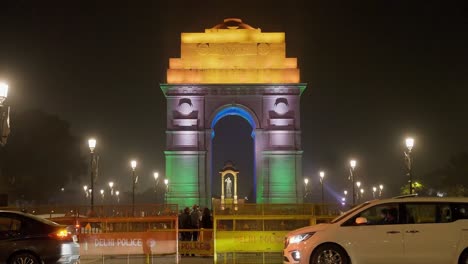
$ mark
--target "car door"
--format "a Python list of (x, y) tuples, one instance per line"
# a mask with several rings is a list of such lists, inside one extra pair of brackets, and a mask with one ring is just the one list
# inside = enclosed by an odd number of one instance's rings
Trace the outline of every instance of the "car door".
[[(382, 204), (371, 207), (358, 213), (343, 224), (339, 230), (340, 244), (345, 246), (352, 259), (352, 263), (373, 264), (377, 263), (382, 264), (388, 264), (403, 263), (404, 257), (403, 228), (399, 221), (399, 207), (395, 202), (390, 204)], [(388, 211), (390, 208), (395, 214), (396, 219), (392, 222), (386, 222), (385, 217), (382, 213)], [(356, 218), (363, 217), (367, 219), (367, 223), (363, 224), (356, 224)]]
[(460, 229), (453, 220), (450, 205), (447, 203), (428, 202), (426, 203), (407, 203), (404, 205), (407, 224), (405, 225), (404, 232), (405, 255), (408, 262), (416, 264), (421, 263), (436, 263), (440, 264), (449, 263), (453, 263), (453, 261), (461, 235)]
[(18, 230), (20, 229), (21, 223), (18, 219), (14, 218), (7, 214), (0, 213), (0, 263), (4, 263), (11, 253), (17, 249), (15, 247), (16, 243), (10, 242), (15, 239), (18, 235)]

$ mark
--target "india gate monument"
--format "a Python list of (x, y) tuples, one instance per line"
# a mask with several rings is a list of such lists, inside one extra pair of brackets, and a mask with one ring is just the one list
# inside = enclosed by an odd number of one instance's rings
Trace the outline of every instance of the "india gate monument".
[[(165, 157), (166, 177), (169, 181), (167, 196), (167, 203), (188, 206), (195, 204), (211, 206), (213, 190), (230, 187), (222, 194), (236, 199), (237, 183), (243, 176), (254, 182), (255, 203), (301, 203), (303, 198), (301, 130), (300, 121), (300, 97), (307, 85), (300, 82), (300, 74), (297, 64), (297, 58), (286, 58), (286, 41), (284, 32), (263, 32), (258, 28), (253, 27), (236, 18), (228, 18), (221, 23), (202, 32), (181, 34), (181, 51), (180, 58), (170, 58), (167, 73), (167, 82), (160, 85), (167, 101), (167, 120)], [(212, 148), (215, 126), (219, 120), (232, 115), (242, 117), (252, 128), (251, 136), (254, 143), (254, 171), (228, 177), (223, 175), (223, 186), (212, 186), (213, 179), (220, 176), (219, 167), (213, 167), (213, 157)]]

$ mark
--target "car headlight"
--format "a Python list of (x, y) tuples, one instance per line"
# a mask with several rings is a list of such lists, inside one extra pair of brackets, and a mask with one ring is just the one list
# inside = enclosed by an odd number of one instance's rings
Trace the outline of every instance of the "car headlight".
[(289, 244), (293, 244), (301, 242), (306, 240), (310, 238), (316, 232), (310, 232), (306, 233), (300, 234), (290, 237), (289, 240)]

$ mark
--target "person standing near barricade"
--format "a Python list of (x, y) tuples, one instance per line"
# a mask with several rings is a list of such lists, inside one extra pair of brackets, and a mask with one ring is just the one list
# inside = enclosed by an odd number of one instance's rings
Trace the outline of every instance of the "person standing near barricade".
[(213, 222), (210, 210), (209, 208), (205, 207), (202, 214), (201, 225), (202, 228), (208, 229), (212, 229), (213, 227)]
[[(201, 225), (200, 227), (203, 229), (213, 229), (213, 221), (210, 209), (206, 207), (205, 207), (202, 214)], [(204, 241), (208, 241), (212, 239), (212, 230), (207, 231), (203, 230), (203, 235), (202, 233), (201, 240)]]
[[(198, 205), (194, 204), (196, 205), (193, 205), (191, 215), (190, 214), (192, 229), (199, 229), (200, 225), (200, 218), (201, 214)], [(198, 241), (198, 239), (199, 231), (197, 230), (192, 232), (192, 241)]]
[[(181, 213), (179, 221), (179, 228), (182, 229), (191, 229), (192, 227), (191, 223), (190, 208), (188, 207), (186, 207), (182, 213)], [(184, 241), (190, 241), (191, 239), (191, 233), (186, 231), (182, 231), (184, 232), (181, 232), (181, 240)]]

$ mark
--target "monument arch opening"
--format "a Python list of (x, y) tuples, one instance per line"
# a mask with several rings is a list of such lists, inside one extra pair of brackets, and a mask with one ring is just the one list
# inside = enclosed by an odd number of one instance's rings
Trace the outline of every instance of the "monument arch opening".
[(220, 177), (215, 173), (225, 166), (226, 161), (231, 161), (240, 172), (238, 180), (238, 187), (237, 191), (239, 198), (243, 198), (247, 197), (247, 201), (255, 201), (255, 172), (254, 139), (254, 130), (250, 123), (243, 118), (237, 115), (228, 115), (219, 120), (213, 128), (214, 136), (212, 139), (212, 166), (211, 171), (214, 173), (211, 175), (212, 185), (212, 198), (221, 198), (221, 186)]

